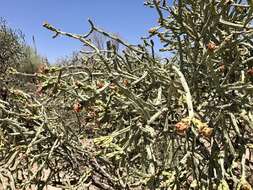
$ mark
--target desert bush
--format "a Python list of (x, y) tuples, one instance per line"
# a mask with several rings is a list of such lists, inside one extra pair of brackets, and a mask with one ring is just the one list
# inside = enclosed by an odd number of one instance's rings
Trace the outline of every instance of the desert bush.
[[(34, 73), (38, 70), (41, 65), (48, 65), (47, 60), (38, 54), (35, 49), (25, 43), (24, 36), (20, 30), (14, 29), (10, 27), (6, 21), (2, 18), (0, 18), (0, 93), (6, 94), (6, 88), (15, 87), (15, 86), (22, 87), (28, 91), (30, 87), (35, 82), (35, 78), (21, 76), (17, 76), (13, 77), (13, 76), (7, 74), (9, 69), (15, 69), (23, 73), (30, 73), (30, 74)], [(13, 86), (8, 85), (5, 85), (9, 83)]]
[[(8, 71), (9, 75), (37, 77), (38, 83), (36, 92), (29, 93), (14, 89), (9, 90), (6, 98), (0, 102), (1, 150), (0, 158), (1, 170), (1, 181), (6, 187), (26, 189), (33, 184), (41, 189), (48, 184), (65, 188), (84, 189), (92, 186), (103, 189), (251, 189), (252, 177), (252, 129), (253, 125), (252, 108), (252, 43), (251, 38), (253, 31), (251, 23), (253, 9), (249, 3), (239, 1), (175, 0), (172, 5), (168, 5), (166, 0), (160, 1), (146, 1), (146, 5), (155, 9), (159, 15), (158, 25), (149, 30), (149, 34), (140, 45), (134, 46), (119, 38), (98, 28), (89, 20), (92, 29), (85, 35), (80, 35), (64, 32), (47, 23), (43, 26), (55, 33), (53, 37), (64, 35), (78, 40), (91, 48), (93, 54), (79, 56), (80, 64), (45, 67), (35, 74), (22, 73), (13, 69)], [(89, 38), (93, 32), (100, 33), (124, 46), (126, 50), (122, 52), (107, 48), (103, 51), (95, 46)], [(154, 55), (154, 47), (151, 38), (157, 34), (164, 46), (162, 50), (171, 52), (172, 58), (157, 59)], [(110, 56), (103, 52), (110, 51)]]
[(44, 65), (48, 65), (49, 64), (46, 59), (39, 55), (35, 50), (35, 49), (29, 46), (24, 46), (23, 48), (24, 56), (19, 62), (19, 67), (17, 67), (17, 69), (19, 72), (32, 74), (37, 72), (40, 66), (44, 64)]
[(3, 73), (4, 73), (9, 66), (17, 66), (19, 63), (20, 56), (21, 58), (23, 54), (22, 47), (23, 49), (23, 36), (21, 32), (13, 29), (8, 26), (6, 21), (2, 18), (0, 18), (0, 72)]

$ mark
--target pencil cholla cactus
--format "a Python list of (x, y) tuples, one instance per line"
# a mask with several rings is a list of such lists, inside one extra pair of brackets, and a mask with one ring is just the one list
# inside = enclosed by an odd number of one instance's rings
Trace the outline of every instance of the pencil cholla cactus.
[[(150, 30), (150, 37), (156, 35), (164, 45), (163, 51), (168, 51), (175, 55), (175, 62), (178, 64), (186, 79), (190, 89), (192, 97), (195, 115), (201, 117), (213, 130), (213, 137), (210, 139), (209, 144), (205, 144), (209, 153), (207, 157), (201, 154), (197, 147), (201, 146), (200, 142), (196, 143), (193, 149), (189, 147), (188, 151), (194, 151), (194, 155), (189, 156), (190, 168), (180, 171), (183, 173), (189, 170), (188, 176), (194, 176), (192, 182), (196, 183), (197, 189), (209, 187), (210, 189), (213, 180), (219, 181), (228, 180), (230, 188), (235, 188), (235, 184), (239, 182), (235, 180), (235, 175), (237, 179), (248, 177), (252, 181), (252, 168), (249, 164), (245, 164), (245, 158), (249, 162), (253, 162), (249, 153), (253, 150), (248, 146), (253, 142), (249, 139), (252, 133), (252, 125), (253, 119), (251, 115), (253, 110), (252, 103), (252, 90), (253, 88), (251, 71), (253, 67), (253, 43), (252, 39), (253, 33), (252, 17), (253, 9), (251, 1), (236, 1), (224, 0), (219, 1), (199, 0), (194, 1), (186, 0), (174, 0), (173, 2), (163, 1), (147, 1), (145, 4), (156, 9), (159, 17), (158, 21), (159, 25)], [(241, 165), (239, 173), (235, 172), (234, 163)], [(197, 135), (192, 142), (201, 140)], [(201, 161), (195, 158), (197, 155), (201, 157)], [(191, 167), (194, 171), (190, 172)], [(184, 178), (186, 181), (190, 179)]]
[[(78, 40), (90, 48), (89, 52), (84, 51), (76, 57), (76, 63), (50, 66), (35, 74), (22, 73), (11, 69), (9, 75), (35, 77), (38, 89), (33, 93), (27, 93), (20, 90), (10, 88), (8, 95), (9, 102), (0, 100), (1, 119), (0, 138), (1, 157), (0, 162), (5, 180), (4, 187), (15, 187), (25, 189), (32, 185), (42, 188), (47, 185), (61, 184), (62, 188), (82, 189), (90, 186), (102, 189), (207, 189), (251, 189), (252, 165), (252, 151), (253, 113), (251, 64), (252, 60), (252, 7), (245, 2), (221, 0), (176, 0), (172, 2), (164, 0), (148, 0), (145, 4), (156, 9), (159, 17), (157, 25), (150, 29), (142, 44), (132, 45), (118, 37), (99, 28), (89, 19), (90, 29), (87, 34), (80, 35), (62, 31), (48, 23), (44, 23), (44, 27), (53, 32), (55, 37), (62, 35)], [(90, 39), (93, 31), (119, 43), (124, 51), (109, 51), (96, 46)], [(154, 42), (151, 38), (156, 35), (164, 46), (162, 50), (171, 52), (170, 58), (159, 58), (155, 53)], [(47, 178), (43, 177), (47, 171)], [(18, 175), (19, 170), (23, 175)]]

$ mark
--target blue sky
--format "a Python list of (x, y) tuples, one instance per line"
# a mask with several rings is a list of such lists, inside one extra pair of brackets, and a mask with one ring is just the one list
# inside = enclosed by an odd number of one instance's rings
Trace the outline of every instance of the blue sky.
[(27, 43), (31, 44), (32, 40), (32, 36), (35, 36), (36, 44), (39, 53), (44, 56), (48, 57), (50, 62), (54, 62), (57, 58), (64, 57), (81, 48), (81, 44), (77, 41), (64, 37), (59, 37), (55, 39), (52, 39), (52, 33), (41, 26), (45, 20), (46, 21), (51, 24), (64, 31), (76, 33), (84, 33), (88, 31), (89, 25), (86, 19), (91, 18), (97, 26), (104, 29), (109, 32), (118, 33), (123, 39), (135, 44), (140, 42), (140, 37), (147, 35), (147, 30), (156, 25), (156, 21), (158, 17), (156, 11), (143, 5), (144, 0), (2, 0), (0, 8), (0, 17), (4, 17), (11, 27), (21, 29), (25, 35)]

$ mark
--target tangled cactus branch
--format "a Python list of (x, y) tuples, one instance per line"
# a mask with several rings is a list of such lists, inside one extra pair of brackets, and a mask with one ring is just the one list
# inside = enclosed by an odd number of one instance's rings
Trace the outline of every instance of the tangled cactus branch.
[[(84, 35), (64, 32), (45, 22), (43, 26), (54, 33), (54, 37), (61, 35), (76, 39), (93, 50), (89, 53), (81, 51), (78, 58), (80, 64), (66, 65), (56, 65), (42, 68), (35, 74), (25, 74), (12, 69), (7, 70), (10, 77), (23, 76), (36, 78), (36, 87), (24, 90), (13, 84), (14, 88), (7, 88), (7, 99), (0, 98), (0, 180), (4, 187), (26, 189), (34, 186), (42, 188), (48, 185), (76, 189), (91, 187), (101, 189), (139, 189), (143, 187), (149, 189), (236, 189), (250, 188), (253, 168), (252, 151), (252, 132), (253, 128), (252, 103), (252, 25), (252, 7), (239, 1), (203, 1), (175, 0), (171, 6), (166, 0), (159, 1), (146, 1), (147, 6), (155, 8), (159, 17), (158, 25), (149, 30), (149, 34), (142, 45), (134, 46), (99, 28), (90, 20), (91, 29)], [(99, 49), (89, 37), (93, 32), (97, 32), (117, 42), (124, 47), (124, 51), (116, 51), (112, 49)], [(146, 41), (154, 36), (158, 36), (164, 47), (161, 51), (171, 51), (173, 57), (162, 59), (155, 55), (153, 44)]]

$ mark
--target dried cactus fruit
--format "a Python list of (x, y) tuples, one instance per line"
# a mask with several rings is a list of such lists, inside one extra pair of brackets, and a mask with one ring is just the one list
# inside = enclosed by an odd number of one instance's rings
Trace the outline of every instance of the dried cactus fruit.
[(217, 47), (215, 43), (213, 42), (209, 42), (207, 45), (207, 49), (211, 52), (212, 52), (217, 49)]
[(247, 70), (247, 74), (251, 76), (253, 76), (253, 68), (251, 68)]
[(102, 81), (98, 81), (97, 84), (97, 88), (100, 89), (104, 87), (105, 83)]
[(176, 132), (180, 135), (186, 135), (187, 130), (190, 128), (190, 122), (189, 118), (185, 118), (183, 119), (175, 125), (176, 129)]
[(207, 138), (211, 138), (211, 137), (213, 134), (213, 128), (207, 127), (202, 127), (198, 129), (200, 135), (206, 137)]
[(79, 113), (81, 110), (82, 108), (82, 104), (81, 106), (80, 102), (76, 102), (73, 106), (73, 108), (74, 112)]

